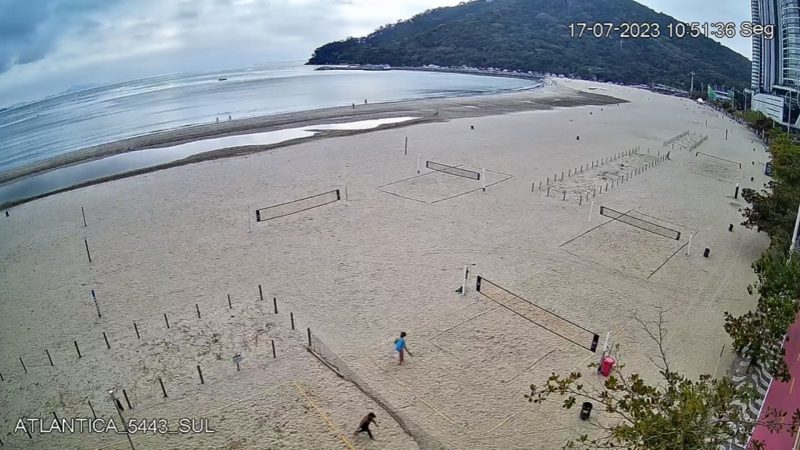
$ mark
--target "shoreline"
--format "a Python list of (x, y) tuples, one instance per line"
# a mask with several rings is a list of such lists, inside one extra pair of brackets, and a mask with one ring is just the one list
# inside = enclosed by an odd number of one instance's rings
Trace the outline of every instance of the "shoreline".
[(548, 77), (542, 74), (529, 73), (512, 71), (503, 71), (474, 68), (438, 67), (412, 66), (398, 66), (366, 65), (350, 64), (352, 65), (321, 65), (313, 70), (318, 71), (335, 71), (339, 70), (348, 71), (406, 71), (427, 72), (483, 76), (532, 80), (546, 80)]
[(227, 122), (197, 125), (157, 132), (90, 147), (16, 168), (0, 175), (0, 186), (11, 182), (57, 169), (128, 152), (176, 145), (204, 139), (279, 130), (294, 127), (305, 127), (327, 123), (337, 123), (402, 116), (413, 116), (419, 118), (396, 124), (389, 124), (366, 130), (329, 130), (312, 137), (295, 139), (269, 145), (255, 145), (226, 148), (198, 154), (179, 160), (100, 178), (42, 194), (0, 204), (0, 208), (8, 208), (51, 195), (119, 179), (193, 163), (244, 155), (297, 144), (311, 140), (350, 135), (425, 123), (470, 117), (478, 117), (558, 108), (626, 103), (628, 101), (605, 95), (586, 92), (555, 84), (536, 89), (475, 96), (411, 100), (363, 105), (337, 107), (235, 120)]

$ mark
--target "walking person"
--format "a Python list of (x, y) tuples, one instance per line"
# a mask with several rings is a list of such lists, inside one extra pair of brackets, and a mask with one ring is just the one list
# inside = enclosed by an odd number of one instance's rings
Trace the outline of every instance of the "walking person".
[(398, 353), (399, 357), (399, 364), (402, 365), (404, 360), (404, 353), (407, 352), (410, 356), (414, 356), (407, 347), (405, 339), (406, 333), (401, 331), (400, 337), (394, 341), (395, 349)]
[(360, 434), (358, 433), (366, 432), (371, 440), (374, 440), (374, 438), (369, 427), (373, 422), (377, 428), (379, 426), (375, 419), (376, 419), (376, 415), (372, 412), (370, 412), (362, 419), (357, 429), (354, 433), (354, 436)]

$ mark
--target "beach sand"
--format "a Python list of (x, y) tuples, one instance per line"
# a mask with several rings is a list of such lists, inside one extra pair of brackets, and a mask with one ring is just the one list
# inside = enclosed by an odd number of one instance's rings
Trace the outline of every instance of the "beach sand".
[[(0, 435), (7, 448), (127, 448), (123, 434), (27, 434), (14, 431), (18, 417), (92, 417), (88, 399), (100, 418), (115, 415), (108, 389), (126, 390), (133, 407), (122, 412), (128, 418), (207, 418), (215, 433), (132, 435), (137, 448), (431, 448), (436, 444), (455, 449), (561, 448), (565, 440), (591, 428), (573, 411), (561, 411), (559, 399), (537, 406), (523, 398), (531, 383), (543, 383), (550, 374), (584, 369), (588, 380), (597, 378), (585, 365), (599, 356), (555, 334), (475, 291), (477, 275), (605, 338), (609, 331), (627, 368), (653, 380), (655, 348), (633, 318), (655, 319), (654, 304), (667, 308), (667, 347), (673, 368), (689, 376), (726, 371), (731, 360), (722, 312), (743, 313), (756, 303), (745, 287), (755, 279), (749, 264), (769, 245), (767, 236), (738, 227), (743, 200), (733, 198), (735, 184), (755, 188), (764, 184), (765, 147), (740, 125), (690, 101), (612, 85), (558, 79), (557, 92), (581, 91), (630, 101), (616, 105), (572, 106), (530, 112), (476, 111), (472, 117), (441, 117), (428, 123), (323, 139), (166, 169), (58, 194), (11, 208), (9, 217), (0, 217), (0, 293), (0, 374)], [(340, 201), (269, 221), (255, 222), (255, 210), (339, 188)], [(678, 241), (597, 215), (600, 205), (645, 219), (682, 232)], [(307, 328), (337, 356), (342, 370), (356, 375), (359, 386), (340, 378), (305, 349)], [(487, 173), (483, 183), (425, 169), (425, 160)], [(351, 433), (369, 410), (379, 415), (375, 441)], [(391, 341), (404, 330), (413, 355), (399, 367)], [(457, 295), (465, 265), (471, 270), (466, 295)], [(695, 133), (666, 148), (663, 142), (686, 131)], [(686, 146), (707, 134), (709, 139), (693, 152)], [(697, 151), (741, 162), (742, 166), (699, 155)], [(631, 177), (605, 192), (605, 184), (631, 173)], [(606, 162), (593, 163), (637, 148), (638, 152)], [(238, 371), (231, 357), (238, 352), (245, 356)], [(550, 316), (550, 326), (576, 330)], [(206, 384), (200, 384), (196, 366), (201, 365)], [(604, 413), (595, 408), (592, 420), (604, 420)], [(100, 318), (90, 297), (95, 289)], [(684, 254), (691, 234), (691, 255)]]

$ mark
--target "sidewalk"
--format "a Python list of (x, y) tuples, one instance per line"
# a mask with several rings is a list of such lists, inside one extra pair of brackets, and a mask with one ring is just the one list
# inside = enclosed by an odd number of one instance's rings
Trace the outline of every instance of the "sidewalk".
[[(762, 421), (769, 408), (773, 408), (788, 412), (785, 422), (789, 422), (794, 411), (800, 407), (800, 381), (797, 381), (800, 376), (800, 314), (788, 333), (788, 339), (785, 343), (785, 359), (793, 378), (788, 382), (781, 382), (777, 380), (773, 380), (764, 403), (758, 422)], [(800, 449), (799, 445), (800, 433), (794, 434), (788, 430), (772, 433), (763, 425), (759, 425), (753, 430), (752, 439), (764, 442), (766, 450), (795, 450)]]

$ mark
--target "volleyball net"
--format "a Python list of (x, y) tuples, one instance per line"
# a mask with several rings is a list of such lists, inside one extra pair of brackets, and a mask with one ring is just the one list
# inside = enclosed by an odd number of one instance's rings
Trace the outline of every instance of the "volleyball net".
[(574, 344), (595, 353), (599, 340), (599, 335), (590, 330), (539, 306), (517, 295), (478, 275), (476, 290), (486, 297), (508, 310), (542, 328)]
[(600, 206), (600, 215), (611, 218), (612, 219), (661, 236), (676, 240), (680, 240), (681, 235), (680, 231), (675, 230), (637, 217), (633, 217), (630, 213), (625, 213), (619, 212), (604, 206)]
[(257, 222), (261, 222), (283, 217), (332, 203), (341, 199), (339, 189), (334, 190), (292, 201), (258, 209), (256, 211), (256, 218)]
[(430, 169), (454, 175), (472, 179), (476, 180), (480, 180), (480, 173), (476, 171), (472, 171), (465, 169), (434, 162), (432, 161), (426, 161), (426, 167)]

